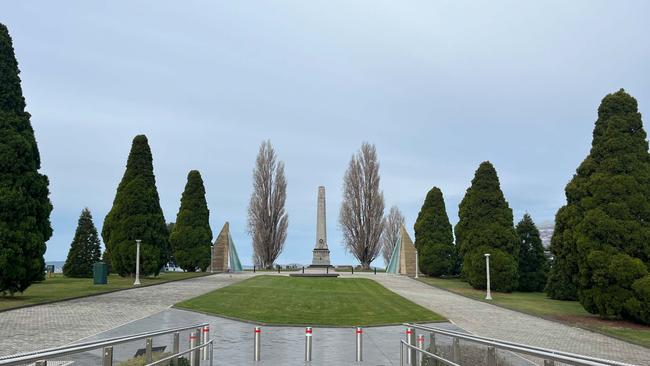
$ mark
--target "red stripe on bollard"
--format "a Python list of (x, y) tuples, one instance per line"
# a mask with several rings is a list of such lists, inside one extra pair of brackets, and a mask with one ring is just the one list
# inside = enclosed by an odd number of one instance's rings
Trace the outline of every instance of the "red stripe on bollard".
[(261, 329), (255, 329), (254, 332), (257, 333), (261, 333)]
[(306, 334), (312, 334), (312, 329), (306, 329)]
[(412, 334), (412, 331), (410, 330), (406, 330), (406, 334), (408, 335)]
[(356, 334), (361, 334), (364, 332), (360, 329), (357, 329), (356, 332)]

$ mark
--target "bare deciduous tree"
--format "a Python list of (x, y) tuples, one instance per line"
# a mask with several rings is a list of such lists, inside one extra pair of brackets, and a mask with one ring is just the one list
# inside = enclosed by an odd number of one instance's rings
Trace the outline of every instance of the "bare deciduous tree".
[(387, 266), (389, 262), (400, 233), (400, 227), (405, 224), (405, 219), (401, 212), (397, 206), (392, 206), (386, 219), (385, 220), (385, 224), (381, 239), (382, 245), (382, 255)]
[(352, 157), (344, 177), (343, 192), (343, 199), (340, 212), (339, 222), (343, 232), (343, 237), (345, 248), (360, 261), (363, 268), (368, 269), (371, 263), (379, 254), (381, 247), (380, 239), (384, 225), (384, 201), (383, 194), (379, 189), (380, 178), (379, 173), (379, 163), (374, 145), (364, 143), (358, 153)]
[(282, 251), (287, 234), (288, 222), (288, 216), (285, 211), (286, 191), (287, 183), (284, 174), (284, 165), (283, 161), (277, 162), (275, 152), (269, 140), (261, 144), (253, 173), (253, 190), (248, 209), (248, 230), (252, 238), (255, 264), (267, 268), (272, 268), (273, 264)]

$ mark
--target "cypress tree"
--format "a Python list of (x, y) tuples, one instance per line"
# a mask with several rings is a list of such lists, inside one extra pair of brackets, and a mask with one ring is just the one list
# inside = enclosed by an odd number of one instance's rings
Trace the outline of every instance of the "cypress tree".
[(494, 289), (498, 291), (511, 291), (517, 287), (517, 262), (519, 247), (513, 221), (513, 214), (500, 188), (500, 184), (496, 171), (491, 163), (486, 161), (481, 163), (464, 197), (459, 206), (459, 221), (455, 227), (456, 243), (459, 253), (463, 258), (462, 272), (464, 276), (473, 287), (478, 288), (484, 287), (485, 266), (483, 253), (491, 253), (491, 260), (502, 262), (499, 267), (495, 265), (493, 269), (502, 271), (499, 276), (493, 276), (491, 283)]
[(157, 275), (163, 266), (167, 263), (169, 250), (169, 235), (159, 201), (159, 196), (156, 188), (151, 151), (146, 136), (140, 134), (134, 138), (128, 159), (124, 175), (117, 189), (116, 195), (111, 209), (105, 218), (102, 230), (102, 236), (111, 260), (112, 270), (122, 276), (135, 274), (136, 252), (136, 239), (141, 239), (140, 273), (147, 275)]
[(530, 215), (526, 213), (520, 222), (517, 224), (516, 229), (520, 244), (518, 268), (519, 277), (518, 286), (518, 291), (542, 291), (547, 281), (547, 273), (548, 269), (547, 260), (544, 254), (544, 250), (539, 231)]
[(415, 245), (419, 253), (419, 269), (424, 273), (431, 276), (451, 275), (453, 271), (455, 260), (452, 227), (448, 218), (442, 193), (438, 187), (433, 187), (428, 193), (414, 225), (415, 235)]
[(174, 257), (177, 265), (186, 271), (193, 272), (199, 269), (204, 272), (210, 264), (210, 255), (212, 232), (209, 223), (209, 212), (205, 196), (205, 188), (200, 173), (195, 170), (191, 170), (188, 175), (186, 185), (182, 195), (180, 208), (170, 237), (171, 244), (174, 249)]
[(559, 289), (575, 287), (578, 291), (578, 299), (587, 311), (606, 317), (623, 318), (650, 324), (650, 276), (647, 269), (650, 264), (650, 181), (650, 157), (646, 133), (643, 128), (641, 116), (635, 99), (622, 89), (617, 92), (608, 95), (602, 100), (595, 125), (591, 150), (566, 188), (567, 204), (558, 211), (556, 229), (551, 246), (555, 259), (548, 286), (550, 296), (560, 299), (563, 294)]
[(44, 278), (45, 263), (43, 258), (46, 248), (46, 242), (51, 236), (52, 232), (49, 217), (52, 207), (49, 197), (48, 178), (38, 172), (40, 168), (40, 157), (30, 119), (30, 114), (25, 111), (25, 103), (20, 82), (18, 64), (14, 54), (12, 40), (5, 25), (0, 23), (0, 294), (22, 292), (34, 282)]
[(93, 222), (91, 213), (88, 208), (84, 208), (82, 211), (78, 221), (78, 225), (65, 263), (63, 267), (63, 275), (70, 277), (93, 277), (93, 264), (100, 261), (101, 253), (100, 242), (97, 230)]

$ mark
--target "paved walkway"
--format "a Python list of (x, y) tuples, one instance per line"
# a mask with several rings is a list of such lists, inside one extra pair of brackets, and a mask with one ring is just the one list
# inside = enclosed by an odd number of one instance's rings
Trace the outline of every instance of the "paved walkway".
[(477, 335), (542, 347), (554, 349), (640, 365), (650, 365), (650, 349), (586, 330), (543, 319), (471, 299), (442, 290), (403, 276), (354, 274), (375, 280), (394, 292), (446, 317), (461, 328)]
[(0, 355), (4, 355), (64, 345), (157, 313), (167, 309), (173, 304), (251, 277), (254, 274), (220, 274), (173, 282), (73, 300), (13, 310), (0, 313)]

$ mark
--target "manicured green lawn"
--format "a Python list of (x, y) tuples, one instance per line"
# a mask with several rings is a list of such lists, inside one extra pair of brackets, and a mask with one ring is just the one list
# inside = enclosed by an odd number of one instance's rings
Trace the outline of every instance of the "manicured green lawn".
[[(123, 278), (117, 275), (111, 275), (109, 276), (107, 285), (93, 285), (93, 278), (69, 278), (57, 273), (56, 275), (41, 282), (32, 284), (23, 294), (17, 293), (12, 296), (6, 295), (4, 296), (0, 295), (0, 310), (4, 310), (29, 305), (43, 303), (106, 292), (119, 289), (131, 288), (133, 283), (134, 279), (129, 277)], [(193, 277), (205, 275), (205, 273), (165, 272), (156, 277), (145, 277), (140, 279), (143, 286), (159, 284), (171, 281), (185, 279)]]
[[(522, 292), (504, 293), (492, 292), (492, 303), (514, 310), (537, 316), (602, 333), (645, 346), (650, 348), (650, 327), (625, 321), (605, 320), (587, 312), (578, 301), (563, 301), (550, 299), (544, 293), (536, 292), (530, 293)], [(474, 290), (469, 284), (458, 279), (421, 278), (422, 282), (478, 300), (485, 301), (485, 290)]]
[(258, 276), (180, 303), (175, 306), (182, 308), (269, 324), (320, 325), (345, 326), (389, 324), (407, 322), (432, 322), (445, 320), (444, 318), (390, 291), (376, 282), (368, 279), (355, 278), (306, 278), (271, 276)]

